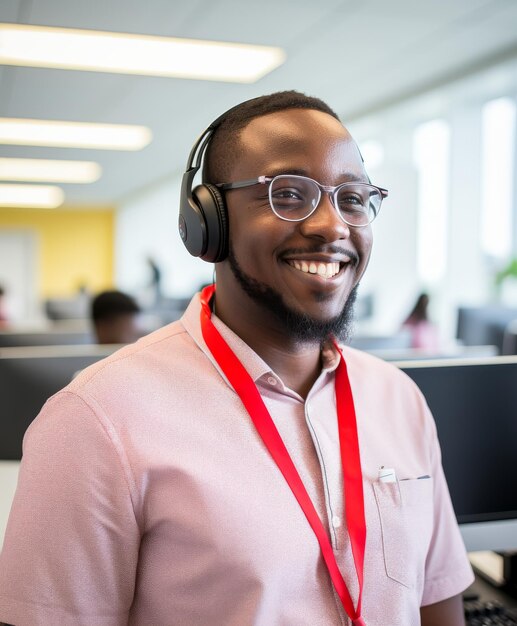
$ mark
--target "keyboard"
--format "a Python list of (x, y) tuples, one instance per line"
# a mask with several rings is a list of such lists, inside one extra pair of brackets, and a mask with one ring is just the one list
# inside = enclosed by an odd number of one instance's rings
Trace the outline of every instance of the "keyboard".
[(517, 626), (517, 613), (506, 608), (498, 602), (473, 600), (465, 600), (464, 605), (465, 618), (467, 626)]

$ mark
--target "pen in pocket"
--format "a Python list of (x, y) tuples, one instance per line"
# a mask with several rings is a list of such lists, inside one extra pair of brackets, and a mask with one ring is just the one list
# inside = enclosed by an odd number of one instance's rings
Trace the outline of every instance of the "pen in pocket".
[(397, 482), (396, 471), (392, 468), (386, 468), (383, 466), (381, 466), (378, 473), (378, 478), (379, 482), (388, 483), (393, 483)]
[(421, 475), (423, 476), (419, 476), (415, 478), (417, 479), (407, 478), (400, 479), (401, 483), (403, 481), (414, 480), (429, 479), (431, 478), (430, 475)]

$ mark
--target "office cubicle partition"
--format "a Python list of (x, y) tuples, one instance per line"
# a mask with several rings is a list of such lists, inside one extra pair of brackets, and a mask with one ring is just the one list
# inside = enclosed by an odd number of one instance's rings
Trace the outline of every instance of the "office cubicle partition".
[(7, 348), (0, 350), (0, 460), (17, 460), (21, 458), (23, 436), (28, 426), (36, 416), (47, 399), (70, 382), (76, 372), (109, 355), (119, 346), (80, 346), (65, 346), (18, 348)]

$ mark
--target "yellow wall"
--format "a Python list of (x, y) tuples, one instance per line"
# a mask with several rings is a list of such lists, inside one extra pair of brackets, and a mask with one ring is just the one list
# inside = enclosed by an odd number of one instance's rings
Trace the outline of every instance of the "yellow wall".
[(93, 293), (113, 286), (114, 208), (96, 209), (92, 210), (64, 209), (51, 210), (39, 209), (0, 209), (0, 229), (20, 229), (29, 230), (36, 235), (38, 246), (39, 297), (65, 297), (77, 294), (78, 286), (84, 283)]

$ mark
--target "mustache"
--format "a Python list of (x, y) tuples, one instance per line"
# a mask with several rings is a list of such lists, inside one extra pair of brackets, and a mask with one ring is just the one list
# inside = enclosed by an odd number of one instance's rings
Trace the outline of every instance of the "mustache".
[(316, 245), (311, 247), (297, 248), (289, 248), (283, 251), (283, 255), (302, 255), (307, 253), (310, 254), (334, 254), (347, 256), (351, 259), (351, 263), (355, 266), (359, 263), (359, 256), (353, 251), (345, 247), (334, 244), (327, 245)]

